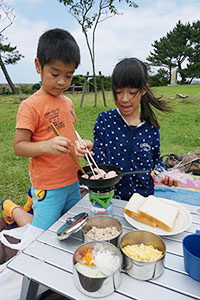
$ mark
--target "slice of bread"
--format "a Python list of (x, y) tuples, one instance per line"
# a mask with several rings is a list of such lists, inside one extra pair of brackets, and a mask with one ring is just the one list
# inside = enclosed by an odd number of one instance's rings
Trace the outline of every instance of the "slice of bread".
[(175, 205), (154, 196), (148, 196), (146, 199), (138, 209), (138, 214), (152, 222), (154, 222), (161, 228), (167, 231), (172, 231), (174, 225), (177, 217), (179, 213), (179, 208)]
[(134, 193), (129, 200), (123, 209), (124, 213), (138, 221), (139, 221), (153, 227), (155, 227), (157, 226), (156, 222), (139, 214), (138, 210), (146, 200), (146, 198), (137, 193)]

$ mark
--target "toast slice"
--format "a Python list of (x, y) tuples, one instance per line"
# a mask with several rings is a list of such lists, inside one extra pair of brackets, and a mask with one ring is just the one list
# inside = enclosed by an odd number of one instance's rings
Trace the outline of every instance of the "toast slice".
[(157, 224), (154, 220), (150, 220), (150, 219), (145, 217), (145, 216), (140, 215), (138, 210), (146, 200), (147, 198), (144, 197), (137, 193), (134, 193), (129, 200), (125, 206), (123, 210), (124, 213), (129, 216), (135, 219), (136, 220), (153, 227), (156, 227), (157, 225)]
[(138, 209), (138, 214), (142, 217), (147, 219), (151, 222), (155, 222), (159, 227), (169, 232), (173, 229), (176, 219), (179, 213), (179, 209), (177, 206), (170, 203), (154, 196), (148, 196), (146, 199)]

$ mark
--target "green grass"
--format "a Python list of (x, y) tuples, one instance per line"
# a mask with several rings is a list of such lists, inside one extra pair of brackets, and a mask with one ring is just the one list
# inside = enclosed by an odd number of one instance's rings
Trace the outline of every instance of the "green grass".
[[(162, 87), (153, 88), (154, 93), (158, 96), (161, 96), (169, 101), (170, 106), (173, 108), (173, 112), (166, 114), (159, 112), (157, 114), (161, 127), (161, 155), (172, 153), (181, 154), (189, 152), (200, 152), (200, 136), (199, 132), (200, 126), (200, 85), (184, 85), (186, 86)], [(0, 151), (1, 155), (0, 162), (0, 201), (6, 198), (10, 198), (22, 206), (25, 202), (27, 197), (27, 192), (30, 186), (28, 169), (29, 159), (16, 156), (13, 150), (13, 140), (15, 129), (15, 121), (16, 115), (20, 102), (18, 99), (24, 95), (1, 97), (0, 104)], [(99, 112), (115, 107), (111, 92), (106, 92), (107, 107), (104, 106), (101, 93), (98, 94), (98, 100), (97, 107), (94, 107), (94, 94), (89, 94), (85, 96), (82, 108), (79, 108), (81, 98), (81, 94), (68, 94), (74, 104), (78, 121), (75, 127), (83, 139), (92, 139), (92, 133), (94, 124)], [(175, 95), (179, 93), (188, 95), (188, 99), (182, 99)], [(82, 166), (85, 162), (81, 160)]]

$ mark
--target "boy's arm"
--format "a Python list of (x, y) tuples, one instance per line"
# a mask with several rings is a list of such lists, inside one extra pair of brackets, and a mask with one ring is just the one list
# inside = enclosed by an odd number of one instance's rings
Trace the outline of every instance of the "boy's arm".
[(69, 152), (69, 148), (71, 147), (72, 143), (66, 138), (61, 136), (57, 136), (51, 139), (46, 141), (36, 142), (31, 142), (31, 137), (32, 133), (30, 130), (26, 129), (16, 129), (14, 140), (14, 148), (15, 154), (20, 156), (27, 157), (32, 157), (40, 155), (45, 153), (54, 154), (61, 154), (65, 153), (68, 154)]

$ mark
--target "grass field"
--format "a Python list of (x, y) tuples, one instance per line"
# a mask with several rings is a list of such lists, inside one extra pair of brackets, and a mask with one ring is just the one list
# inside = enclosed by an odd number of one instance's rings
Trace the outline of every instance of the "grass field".
[[(161, 155), (172, 153), (181, 154), (188, 152), (200, 152), (200, 85), (186, 85), (184, 86), (175, 86), (154, 88), (153, 90), (156, 95), (168, 100), (173, 112), (169, 114), (157, 113), (158, 118), (161, 126)], [(0, 201), (6, 198), (10, 198), (22, 206), (27, 199), (27, 192), (30, 186), (28, 168), (29, 159), (15, 156), (13, 149), (13, 140), (15, 129), (15, 121), (16, 115), (20, 102), (19, 98), (25, 95), (9, 96), (5, 97), (1, 96), (0, 105), (0, 151), (1, 155), (0, 162)], [(76, 128), (82, 138), (92, 139), (92, 132), (94, 124), (99, 112), (115, 107), (111, 92), (106, 92), (107, 107), (104, 107), (103, 102), (102, 95), (98, 94), (98, 105), (94, 108), (94, 94), (89, 94), (85, 96), (82, 108), (79, 109), (81, 94), (68, 95), (73, 101), (78, 119)], [(179, 93), (188, 95), (188, 98), (184, 99), (175, 96)], [(83, 159), (80, 163), (84, 164)]]

